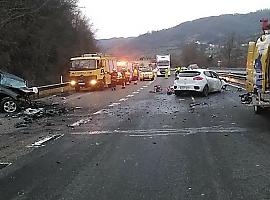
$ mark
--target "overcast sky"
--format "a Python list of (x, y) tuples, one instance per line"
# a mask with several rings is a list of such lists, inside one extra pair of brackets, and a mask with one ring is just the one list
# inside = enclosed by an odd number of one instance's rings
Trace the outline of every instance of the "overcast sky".
[(165, 1), (157, 0), (79, 0), (81, 9), (92, 22), (96, 31), (96, 38), (100, 39), (116, 37), (125, 37), (136, 36), (154, 30), (159, 30), (172, 27), (186, 21), (192, 20), (203, 17), (212, 16), (223, 14), (240, 13), (246, 13), (255, 11), (261, 9), (270, 8), (270, 0), (163, 0)]

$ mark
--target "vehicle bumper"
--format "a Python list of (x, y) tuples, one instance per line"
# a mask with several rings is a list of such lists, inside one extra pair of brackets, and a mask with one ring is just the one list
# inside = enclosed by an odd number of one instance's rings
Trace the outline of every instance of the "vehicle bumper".
[(204, 87), (200, 85), (174, 85), (174, 91), (191, 91), (202, 92)]
[(100, 80), (96, 80), (96, 83), (92, 84), (91, 82), (87, 83), (89, 82), (78, 82), (74, 85), (69, 84), (71, 85), (71, 87), (75, 88), (79, 87), (80, 88), (86, 88), (93, 89), (97, 88), (101, 85), (101, 81)]
[(150, 80), (154, 79), (154, 76), (143, 76), (139, 78), (142, 80)]

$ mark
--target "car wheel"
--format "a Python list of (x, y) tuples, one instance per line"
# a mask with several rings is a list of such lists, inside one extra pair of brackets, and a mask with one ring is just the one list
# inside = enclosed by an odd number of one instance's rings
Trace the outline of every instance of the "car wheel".
[(204, 89), (203, 87), (202, 95), (205, 97), (207, 97), (209, 93), (209, 89), (208, 85), (205, 85)]
[(174, 91), (176, 96), (180, 96), (181, 95), (181, 91), (175, 90), (177, 91)]
[(2, 99), (1, 102), (1, 111), (3, 111), (7, 113), (12, 113), (17, 111), (18, 110), (18, 106), (16, 101), (12, 98), (10, 97), (6, 97)]

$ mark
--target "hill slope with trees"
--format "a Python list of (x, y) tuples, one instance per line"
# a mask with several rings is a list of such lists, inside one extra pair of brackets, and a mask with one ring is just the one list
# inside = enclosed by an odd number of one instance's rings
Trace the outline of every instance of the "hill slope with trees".
[(97, 51), (96, 42), (88, 19), (82, 15), (77, 5), (77, 0), (31, 0), (23, 1), (19, 0), (5, 1), (0, 0), (0, 69), (20, 76), (28, 80), (33, 84), (43, 84), (59, 82), (60, 75), (65, 75), (68, 70), (70, 57), (86, 52), (93, 52)]
[(246, 42), (250, 40), (255, 40), (261, 30), (260, 19), (267, 17), (270, 17), (270, 9), (244, 14), (230, 14), (217, 16), (207, 17), (183, 23), (171, 28), (144, 34), (133, 38), (116, 38), (99, 40), (99, 45), (104, 51), (118, 55), (153, 55), (159, 53), (179, 53), (186, 44), (192, 42), (199, 41), (203, 43), (221, 44), (225, 42), (228, 36), (233, 33), (237, 38), (243, 42)]

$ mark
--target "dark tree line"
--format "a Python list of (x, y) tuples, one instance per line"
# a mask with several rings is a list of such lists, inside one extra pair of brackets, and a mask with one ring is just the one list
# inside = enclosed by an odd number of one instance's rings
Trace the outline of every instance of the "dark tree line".
[(77, 5), (77, 0), (0, 0), (0, 69), (20, 76), (28, 80), (33, 84), (45, 84), (59, 81), (59, 76), (68, 74), (69, 62), (70, 57), (79, 55), (86, 52), (96, 52), (97, 50), (95, 39), (89, 21), (81, 13)]
[[(233, 33), (229, 33), (224, 39), (224, 41), (217, 45), (211, 47), (207, 44), (196, 44), (195, 42), (186, 44), (182, 46), (181, 53), (176, 54), (172, 54), (172, 64), (175, 66), (179, 65), (186, 66), (195, 63), (202, 67), (208, 67), (213, 68), (217, 67), (228, 68), (241, 68), (245, 67), (246, 63), (247, 51), (247, 42), (243, 41), (238, 35), (238, 37)], [(222, 62), (219, 67), (218, 62)]]

